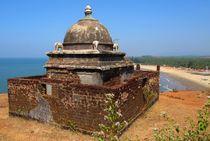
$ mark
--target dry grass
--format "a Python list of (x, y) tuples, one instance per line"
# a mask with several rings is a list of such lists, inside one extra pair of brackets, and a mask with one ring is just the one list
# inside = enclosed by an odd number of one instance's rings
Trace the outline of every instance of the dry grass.
[[(160, 112), (164, 111), (170, 116), (177, 120), (178, 123), (183, 124), (186, 119), (186, 117), (190, 117), (195, 118), (197, 114), (197, 110), (202, 107), (205, 102), (207, 98), (205, 94), (200, 92), (194, 91), (182, 91), (184, 92), (162, 93), (160, 96), (160, 100), (154, 105), (142, 116), (137, 119), (124, 133), (120, 138), (122, 141), (133, 140), (133, 141), (152, 140), (153, 128), (160, 127), (164, 126), (165, 122), (160, 116)], [(26, 120), (21, 118), (15, 117), (8, 117), (8, 102), (7, 95), (0, 95), (0, 141), (85, 141), (94, 140), (94, 138), (88, 135), (83, 134), (62, 129), (53, 125), (46, 124), (31, 120)]]

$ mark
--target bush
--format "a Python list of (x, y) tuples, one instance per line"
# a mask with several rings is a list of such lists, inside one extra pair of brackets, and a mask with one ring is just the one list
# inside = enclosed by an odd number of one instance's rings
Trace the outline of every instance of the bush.
[(93, 135), (97, 137), (99, 141), (106, 141), (104, 140), (113, 141), (119, 141), (118, 136), (124, 127), (127, 126), (127, 122), (125, 121), (121, 122), (119, 121), (121, 116), (122, 116), (120, 111), (119, 108), (119, 101), (114, 101), (114, 95), (112, 94), (107, 94), (106, 97), (106, 101), (105, 99), (106, 104), (106, 108), (104, 109), (107, 113), (108, 114), (104, 116), (105, 121), (106, 119), (106, 124), (101, 124), (99, 125), (101, 130), (100, 132), (94, 134), (96, 135)]
[(196, 122), (191, 119), (188, 120), (188, 126), (186, 127), (181, 127), (172, 119), (171, 119), (167, 116), (165, 116), (166, 120), (169, 122), (167, 127), (166, 127), (159, 129), (155, 129), (154, 132), (154, 139), (157, 141), (210, 141), (210, 131), (209, 127), (210, 111), (210, 101), (209, 99), (207, 103), (199, 112), (198, 118), (197, 122)]

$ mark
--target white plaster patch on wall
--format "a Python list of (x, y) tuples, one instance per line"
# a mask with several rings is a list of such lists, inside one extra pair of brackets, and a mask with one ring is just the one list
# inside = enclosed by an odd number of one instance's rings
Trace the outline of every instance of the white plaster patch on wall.
[(49, 122), (53, 121), (53, 119), (52, 112), (51, 112), (49, 103), (44, 99), (39, 97), (38, 102), (38, 106), (30, 111), (29, 114), (29, 115), (31, 118), (47, 122)]

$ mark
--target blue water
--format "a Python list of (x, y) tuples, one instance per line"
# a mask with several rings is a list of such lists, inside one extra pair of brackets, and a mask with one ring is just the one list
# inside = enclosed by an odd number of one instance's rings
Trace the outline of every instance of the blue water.
[(179, 78), (177, 78), (174, 76), (172, 76), (168, 74), (164, 73), (160, 73), (160, 90), (161, 92), (168, 91), (183, 90), (199, 90), (203, 89), (201, 88), (195, 84), (193, 84), (190, 82), (185, 80), (185, 81)]
[[(9, 78), (25, 76), (40, 75), (45, 74), (45, 70), (43, 66), (46, 63), (47, 59), (0, 59), (0, 93), (3, 92), (7, 92), (7, 79)], [(194, 87), (191, 83), (178, 79), (180, 78), (173, 77), (167, 74), (163, 73), (161, 73), (160, 76), (160, 91), (164, 91), (181, 90), (191, 90), (195, 89), (195, 85)]]
[(0, 62), (0, 92), (7, 92), (7, 79), (9, 78), (25, 76), (38, 75), (44, 74), (45, 72), (45, 68), (44, 70), (43, 66), (47, 60), (48, 59), (36, 59), (38, 58), (34, 59), (16, 59), (10, 58), (12, 59), (2, 59), (1, 57)]

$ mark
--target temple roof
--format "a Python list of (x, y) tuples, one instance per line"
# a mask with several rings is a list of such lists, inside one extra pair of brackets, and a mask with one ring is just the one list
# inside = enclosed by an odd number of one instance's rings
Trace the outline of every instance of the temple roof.
[(65, 45), (72, 46), (70, 45), (87, 44), (92, 44), (94, 40), (95, 41), (99, 41), (100, 44), (111, 45), (113, 44), (112, 39), (107, 29), (97, 20), (92, 17), (92, 10), (90, 6), (88, 4), (85, 9), (85, 17), (72, 26), (67, 32), (64, 39), (64, 47), (65, 49)]

